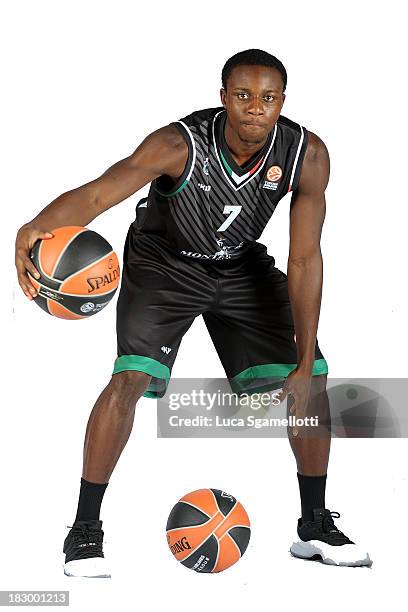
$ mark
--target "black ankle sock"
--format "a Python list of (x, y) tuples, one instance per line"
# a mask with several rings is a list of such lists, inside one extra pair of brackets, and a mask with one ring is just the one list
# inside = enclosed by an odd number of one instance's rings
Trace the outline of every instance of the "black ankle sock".
[(301, 500), (302, 522), (313, 520), (313, 508), (325, 508), (325, 491), (327, 474), (319, 476), (310, 476), (304, 475), (297, 473), (298, 478)]
[(77, 513), (75, 521), (82, 520), (98, 520), (103, 497), (108, 483), (103, 484), (93, 483), (81, 478), (81, 485)]

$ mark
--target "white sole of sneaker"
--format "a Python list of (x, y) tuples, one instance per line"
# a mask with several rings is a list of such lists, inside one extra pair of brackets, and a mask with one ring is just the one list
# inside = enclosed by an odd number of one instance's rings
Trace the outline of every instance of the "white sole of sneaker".
[(290, 552), (294, 557), (306, 560), (311, 560), (318, 561), (325, 564), (332, 565), (354, 567), (370, 567), (373, 563), (368, 554), (359, 549), (353, 544), (346, 544), (342, 546), (334, 547), (317, 540), (293, 542), (290, 548)]
[(69, 577), (98, 578), (111, 578), (110, 570), (107, 566), (106, 559), (101, 557), (100, 557), (86, 559), (74, 560), (64, 564), (64, 574)]

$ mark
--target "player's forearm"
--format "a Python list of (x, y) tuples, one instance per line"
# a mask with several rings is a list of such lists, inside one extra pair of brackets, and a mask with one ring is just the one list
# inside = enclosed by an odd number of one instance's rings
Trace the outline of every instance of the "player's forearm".
[(299, 260), (288, 260), (288, 288), (295, 328), (298, 359), (298, 367), (311, 373), (315, 356), (315, 347), (321, 302), (323, 270), (323, 263), (320, 250), (309, 257)]
[(87, 226), (101, 211), (98, 209), (95, 190), (90, 183), (60, 195), (48, 205), (36, 216), (28, 223), (46, 231), (50, 231), (58, 227), (69, 225)]

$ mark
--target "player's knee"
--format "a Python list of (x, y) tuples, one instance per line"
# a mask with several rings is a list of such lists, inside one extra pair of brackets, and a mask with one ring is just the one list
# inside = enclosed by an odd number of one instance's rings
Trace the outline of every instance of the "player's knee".
[(151, 375), (139, 371), (131, 370), (127, 370), (113, 374), (110, 383), (110, 385), (116, 393), (123, 395), (127, 398), (136, 401), (141, 397), (151, 381)]

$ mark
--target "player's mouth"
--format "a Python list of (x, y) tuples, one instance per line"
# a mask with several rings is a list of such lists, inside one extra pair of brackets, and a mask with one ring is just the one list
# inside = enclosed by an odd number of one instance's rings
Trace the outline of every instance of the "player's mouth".
[(259, 129), (264, 129), (265, 126), (262, 124), (251, 122), (242, 122), (242, 125), (244, 125), (247, 127)]

